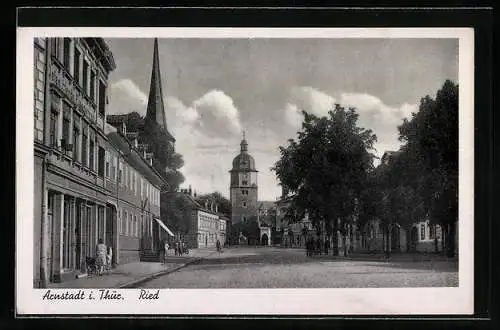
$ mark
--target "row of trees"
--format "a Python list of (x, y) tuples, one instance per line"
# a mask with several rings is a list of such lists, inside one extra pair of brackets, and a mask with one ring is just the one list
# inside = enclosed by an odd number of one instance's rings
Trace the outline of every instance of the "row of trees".
[(345, 108), (338, 104), (325, 117), (319, 117), (303, 111), (304, 119), (296, 140), (290, 139), (287, 147), (280, 147), (281, 157), (272, 168), (286, 194), (291, 196), (292, 203), (287, 216), (291, 221), (299, 221), (307, 211), (316, 228), (322, 230), (323, 224), (328, 234), (332, 233), (334, 254), (338, 253), (338, 232), (345, 238), (347, 230), (355, 225), (362, 228), (368, 221), (378, 219), (387, 236), (395, 223), (406, 228), (428, 216), (432, 223), (440, 224), (444, 230), (449, 256), (453, 256), (454, 248), (455, 223), (458, 217), (458, 86), (448, 79), (433, 99), (429, 96), (422, 98), (418, 113), (413, 113), (411, 119), (405, 119), (398, 128), (400, 141), (404, 143), (398, 152), (375, 169), (373, 165), (376, 136), (372, 131), (358, 126), (358, 114), (354, 108)]

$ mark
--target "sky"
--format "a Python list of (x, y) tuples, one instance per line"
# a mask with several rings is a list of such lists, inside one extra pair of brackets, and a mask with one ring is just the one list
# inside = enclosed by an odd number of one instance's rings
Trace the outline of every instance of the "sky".
[[(234, 157), (239, 153), (243, 129), (246, 134), (249, 152), (255, 159), (259, 177), (259, 200), (274, 201), (282, 194), (274, 173), (270, 169), (279, 158), (278, 146), (286, 146), (288, 139), (295, 138), (302, 120), (301, 109), (324, 116), (334, 103), (355, 107), (359, 114), (358, 126), (373, 130), (377, 137), (375, 154), (380, 157), (386, 150), (397, 150), (399, 146), (397, 126), (413, 112), (417, 112), (420, 99), (429, 94), (432, 98), (447, 78), (458, 83), (458, 39), (272, 39), (259, 38), (249, 39), (183, 39), (159, 38), (159, 55), (168, 130), (176, 139), (176, 151), (183, 156), (185, 164), (181, 171), (187, 177), (182, 187), (190, 186), (198, 193), (220, 192), (229, 198), (229, 171)], [(117, 67), (110, 75), (109, 102), (108, 114), (136, 112), (145, 115), (150, 82), (153, 51), (153, 38), (137, 39), (115, 38), (105, 40), (113, 54)]]

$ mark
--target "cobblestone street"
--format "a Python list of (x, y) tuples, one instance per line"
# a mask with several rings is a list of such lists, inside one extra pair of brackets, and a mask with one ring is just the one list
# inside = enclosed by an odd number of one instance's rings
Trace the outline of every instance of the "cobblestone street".
[(140, 286), (154, 288), (316, 288), (320, 287), (331, 288), (392, 287), (433, 287), (458, 286), (458, 262), (431, 257), (417, 261), (402, 256), (386, 261), (374, 259), (347, 260), (341, 257), (324, 256), (312, 257), (306, 257), (303, 249), (288, 249), (269, 247), (237, 247), (225, 250), (220, 254), (214, 254), (197, 263), (170, 274), (155, 279)]

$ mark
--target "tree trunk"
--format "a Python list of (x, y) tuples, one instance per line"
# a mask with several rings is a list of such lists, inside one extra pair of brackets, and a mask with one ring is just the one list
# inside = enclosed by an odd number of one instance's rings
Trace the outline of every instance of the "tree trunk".
[(390, 256), (391, 248), (390, 243), (391, 245), (390, 239), (390, 235), (391, 235), (390, 231), (390, 227), (387, 227), (386, 232), (386, 257), (389, 258)]
[(332, 249), (332, 254), (333, 256), (337, 256), (339, 255), (338, 238), (337, 224), (337, 220), (334, 220), (334, 223), (332, 231), (332, 244), (333, 242)]
[(455, 224), (453, 223), (447, 226), (448, 229), (447, 230), (448, 232), (446, 236), (447, 236), (447, 242), (446, 246), (447, 250), (447, 255), (449, 258), (453, 258), (455, 255)]

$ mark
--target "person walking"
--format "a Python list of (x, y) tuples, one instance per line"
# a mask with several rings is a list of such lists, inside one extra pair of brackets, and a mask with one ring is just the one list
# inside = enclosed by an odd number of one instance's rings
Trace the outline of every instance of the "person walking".
[(216, 246), (217, 252), (219, 252), (220, 254), (221, 250), (221, 245), (219, 240), (218, 238), (216, 242)]
[(164, 251), (163, 259), (163, 263), (166, 263), (167, 261), (169, 246), (169, 244), (167, 240), (165, 240), (164, 243), (163, 247)]
[(325, 254), (328, 255), (329, 250), (330, 242), (328, 238), (326, 238), (325, 243), (324, 250), (325, 248)]
[(106, 261), (106, 269), (108, 273), (111, 270), (112, 266), (112, 261), (113, 251), (111, 246), (109, 246), (107, 250)]
[(103, 239), (99, 237), (98, 243), (96, 247), (96, 259), (97, 273), (98, 275), (102, 275), (104, 268), (106, 264), (107, 248), (105, 244), (103, 243)]

